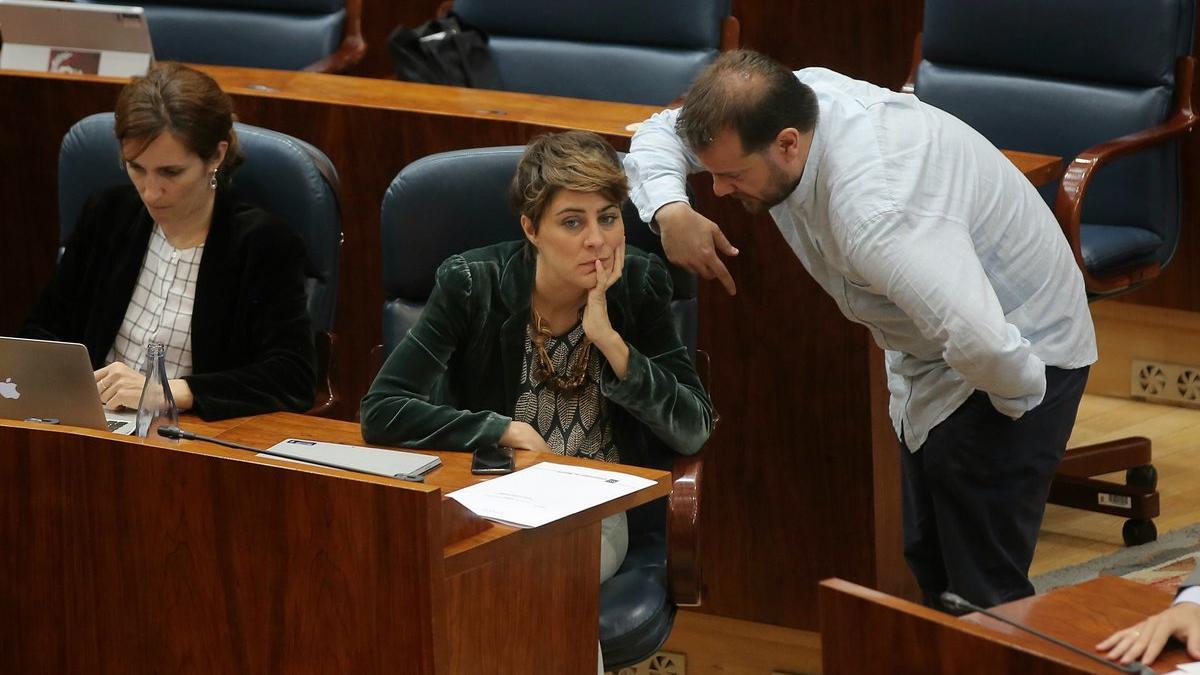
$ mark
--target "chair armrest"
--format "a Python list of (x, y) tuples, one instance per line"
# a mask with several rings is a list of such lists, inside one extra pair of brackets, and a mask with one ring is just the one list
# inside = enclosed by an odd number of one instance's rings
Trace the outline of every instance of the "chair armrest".
[[(703, 463), (700, 455), (675, 457), (672, 468), (672, 488), (668, 503), (667, 528), (667, 552), (668, 592), (676, 606), (700, 606), (702, 599), (702, 571), (700, 561), (699, 521), (700, 507), (700, 491)], [(710, 391), (711, 360), (706, 351), (696, 350), (694, 357), (702, 385)], [(712, 412), (712, 429), (716, 428), (721, 418), (714, 405)]]
[(317, 368), (317, 386), (313, 406), (306, 414), (315, 416), (328, 417), (332, 416), (333, 410), (340, 400), (338, 394), (335, 382), (335, 349), (337, 341), (336, 334), (331, 332), (317, 331), (314, 337)]
[(361, 61), (367, 51), (367, 45), (362, 36), (362, 0), (346, 0), (345, 7), (346, 12), (343, 39), (337, 50), (319, 61), (305, 67), (303, 71), (329, 73), (344, 73)]
[(906, 81), (900, 89), (901, 93), (915, 94), (915, 82), (918, 68), (922, 58), (922, 33), (918, 32), (914, 38), (910, 68)]
[(719, 50), (723, 52), (738, 49), (740, 45), (740, 21), (734, 16), (730, 15), (723, 18), (720, 29), (720, 41)]
[(1094, 277), (1088, 270), (1083, 260), (1080, 238), (1080, 222), (1083, 199), (1091, 180), (1099, 167), (1115, 159), (1167, 141), (1191, 130), (1198, 120), (1192, 105), (1192, 91), (1195, 60), (1190, 56), (1179, 59), (1176, 68), (1175, 103), (1172, 115), (1162, 124), (1093, 146), (1074, 158), (1065, 170), (1057, 196), (1054, 211), (1083, 275), (1088, 293), (1107, 293), (1140, 283), (1157, 276), (1161, 269), (1157, 262), (1102, 278)]
[(700, 606), (702, 594), (698, 520), (700, 508), (700, 486), (703, 464), (700, 455), (676, 457), (672, 469), (672, 489), (668, 500), (667, 549), (668, 590), (674, 603), (679, 606)]

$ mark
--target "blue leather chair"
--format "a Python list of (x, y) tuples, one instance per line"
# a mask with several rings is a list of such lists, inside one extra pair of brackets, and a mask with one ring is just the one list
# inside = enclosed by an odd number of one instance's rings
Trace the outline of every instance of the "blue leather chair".
[[(1131, 291), (1154, 278), (1170, 262), (1180, 238), (1181, 172), (1177, 139), (1196, 124), (1191, 104), (1195, 0), (1054, 0), (926, 0), (923, 33), (918, 39), (907, 91), (963, 120), (1001, 148), (1063, 156), (1066, 175), (1040, 189), (1058, 219), (1083, 274), (1090, 299)], [(1138, 438), (1070, 450), (1057, 475), (1050, 502), (1129, 517), (1124, 530), (1125, 543), (1134, 544), (1157, 538), (1152, 518), (1158, 514), (1158, 495), (1148, 439)], [(1126, 485), (1092, 480), (1092, 476), (1127, 469)], [(1100, 503), (1102, 492), (1129, 498), (1129, 508)]]
[[(524, 146), (510, 146), (456, 151), (427, 156), (405, 167), (389, 186), (382, 204), (382, 254), (385, 301), (383, 309), (383, 358), (391, 351), (417, 320), (433, 287), (435, 270), (446, 257), (468, 249), (523, 237), (517, 216), (511, 213), (505, 196)], [(680, 457), (665, 451), (647, 464), (673, 470), (674, 482), (668, 505), (658, 502), (629, 511), (630, 535), (629, 551), (622, 567), (600, 590), (600, 641), (605, 664), (609, 671), (640, 662), (658, 650), (669, 635), (677, 606), (700, 604), (697, 529), (701, 464), (698, 457)], [(695, 350), (697, 286), (694, 276), (673, 266), (675, 323), (689, 349)], [(658, 240), (640, 220), (630, 202), (623, 209), (628, 244), (663, 255)]]
[(609, 0), (602, 2), (583, 0), (508, 0), (453, 0), (453, 12), (489, 35), (489, 50), (504, 90), (529, 93), (657, 105), (664, 105), (683, 95), (698, 72), (714, 58), (718, 51), (737, 47), (739, 23), (730, 15), (730, 0)]
[[(310, 268), (307, 284), (308, 310), (315, 334), (318, 357), (318, 389), (312, 414), (328, 413), (337, 399), (332, 377), (334, 340), (333, 328), (342, 237), (337, 172), (326, 156), (314, 146), (288, 135), (246, 124), (234, 123), (245, 161), (233, 175), (232, 190), (239, 198), (258, 205), (292, 227), (305, 242)], [(102, 189), (130, 182), (121, 162), (119, 145), (114, 134), (114, 114), (101, 112), (80, 120), (65, 134), (59, 154), (59, 214), (60, 242), (66, 243), (89, 196)]]
[(361, 30), (361, 0), (143, 0), (133, 3), (123, 0), (74, 0), (87, 3), (136, 5), (144, 7), (156, 59), (195, 63), (292, 70), (309, 70), (321, 72), (343, 72), (361, 60), (366, 49)]

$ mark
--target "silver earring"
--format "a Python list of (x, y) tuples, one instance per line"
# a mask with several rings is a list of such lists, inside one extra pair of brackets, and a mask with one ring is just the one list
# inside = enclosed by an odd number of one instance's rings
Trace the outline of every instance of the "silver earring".
[(213, 169), (209, 183), (209, 189), (216, 190), (218, 186), (218, 179), (217, 181), (218, 169)]

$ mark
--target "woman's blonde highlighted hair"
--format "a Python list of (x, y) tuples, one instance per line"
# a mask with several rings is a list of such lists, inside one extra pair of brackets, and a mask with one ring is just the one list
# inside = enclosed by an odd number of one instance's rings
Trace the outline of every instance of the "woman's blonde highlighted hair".
[(619, 206), (623, 204), (628, 195), (629, 188), (618, 154), (605, 140), (595, 133), (583, 131), (569, 131), (539, 136), (528, 145), (519, 163), (509, 191), (509, 202), (514, 211), (529, 218), (535, 231), (547, 206), (560, 189), (598, 193)]

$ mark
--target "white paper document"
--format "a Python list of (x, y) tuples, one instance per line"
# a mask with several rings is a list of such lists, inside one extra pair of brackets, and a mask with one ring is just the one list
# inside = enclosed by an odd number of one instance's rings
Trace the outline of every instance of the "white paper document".
[(629, 474), (550, 462), (542, 462), (531, 467), (470, 486), (446, 495), (481, 517), (518, 527), (536, 527), (654, 485), (655, 481)]
[(1176, 669), (1167, 675), (1195, 675), (1200, 674), (1200, 662), (1194, 662), (1192, 663), (1186, 663), (1178, 665)]

